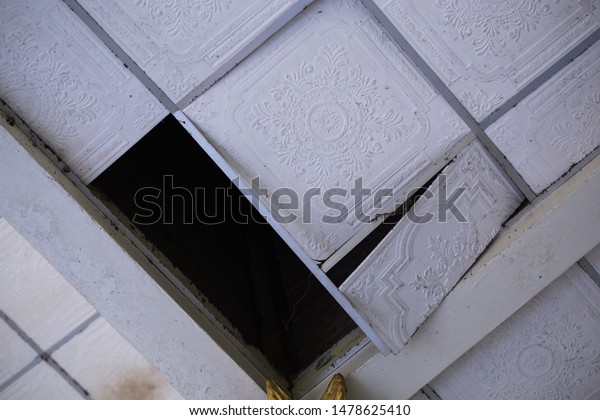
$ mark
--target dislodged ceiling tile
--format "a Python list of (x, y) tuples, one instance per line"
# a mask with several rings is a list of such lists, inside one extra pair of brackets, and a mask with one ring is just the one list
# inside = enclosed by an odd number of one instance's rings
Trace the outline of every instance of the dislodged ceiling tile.
[(0, 2), (0, 96), (54, 151), (85, 182), (90, 182), (145, 134), (167, 114), (166, 110), (146, 89), (60, 0), (39, 1), (27, 0), (9, 0)]
[(213, 73), (218, 67), (238, 53), (267, 27), (284, 14), (296, 3), (309, 3), (305, 0), (142, 0), (121, 2), (110, 0), (83, 0), (79, 2), (172, 100), (177, 103)]
[(565, 173), (571, 167), (600, 145), (600, 42), (589, 49), (516, 106), (486, 130), (490, 137), (511, 162), (535, 192), (540, 193)]
[(521, 195), (516, 191), (478, 143), (474, 143), (461, 153), (442, 173), (422, 197), (418, 199), (412, 210), (402, 219), (350, 277), (341, 285), (340, 290), (369, 322), (394, 353), (398, 352), (437, 307), (492, 240), (500, 228), (522, 201)]
[(600, 26), (600, 12), (596, 9), (595, 0), (564, 1), (544, 0), (513, 0), (491, 1), (449, 0), (427, 0), (416, 2), (409, 0), (374, 0), (399, 30), (478, 121), (482, 120)]
[(260, 197), (313, 259), (324, 260), (393, 202), (391, 191), (397, 196), (414, 186), (415, 179), (432, 168), (468, 130), (464, 124), (443, 99), (430, 85), (359, 1), (314, 2), (292, 22), (189, 106), (185, 112), (206, 135), (208, 139), (248, 182), (259, 176), (261, 187), (270, 190)]
[(580, 267), (574, 266), (561, 276), (435, 379), (431, 385), (442, 399), (600, 399), (600, 299), (600, 290)]

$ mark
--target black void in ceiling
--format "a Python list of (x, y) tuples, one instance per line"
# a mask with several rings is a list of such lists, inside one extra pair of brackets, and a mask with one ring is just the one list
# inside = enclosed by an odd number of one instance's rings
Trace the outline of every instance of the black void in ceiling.
[(128, 223), (132, 223), (170, 262), (184, 274), (237, 331), (245, 343), (258, 349), (286, 378), (291, 379), (357, 327), (352, 320), (325, 290), (304, 265), (178, 122), (169, 116), (91, 183), (92, 190), (109, 205), (118, 208)]

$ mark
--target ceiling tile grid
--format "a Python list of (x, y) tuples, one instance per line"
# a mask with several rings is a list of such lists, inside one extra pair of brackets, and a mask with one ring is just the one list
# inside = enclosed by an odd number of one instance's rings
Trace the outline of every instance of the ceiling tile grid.
[(10, 379), (28, 364), (37, 357), (37, 353), (9, 326), (4, 320), (0, 318), (0, 351), (0, 389)]
[(565, 173), (569, 169), (600, 145), (600, 44), (598, 42), (586, 51), (488, 128), (486, 132), (535, 192), (539, 194)]
[(0, 3), (0, 96), (52, 149), (85, 182), (89, 182), (125, 152), (168, 113), (154, 97), (60, 0), (38, 2), (31, 0), (8, 0)]
[(103, 318), (100, 318), (51, 355), (63, 369), (90, 394), (91, 398), (104, 400), (111, 399), (136, 400), (148, 400), (152, 399), (161, 400), (182, 399), (182, 397), (148, 361)]
[(600, 399), (600, 290), (579, 266), (574, 266), (561, 276), (491, 333), (433, 381), (430, 386), (444, 399)]
[(212, 74), (218, 67), (237, 53), (298, 0), (133, 0), (118, 2), (111, 0), (81, 0), (81, 4), (97, 21), (102, 27), (134, 60), (174, 102), (178, 102)]
[(40, 347), (47, 348), (52, 346), (77, 327), (82, 321), (93, 315), (96, 311), (70, 284), (66, 282), (48, 261), (4, 219), (0, 219), (0, 309), (32, 338)]
[(60, 374), (47, 363), (43, 362), (38, 364), (5, 389), (0, 392), (0, 399), (5, 400), (77, 400), (84, 399)]
[[(342, 292), (368, 321), (393, 352), (397, 353), (437, 307), (492, 240), (503, 224), (521, 203), (523, 199), (489, 157), (482, 146), (476, 142), (467, 147), (442, 173), (429, 189), (429, 193), (418, 199), (413, 209), (402, 219), (350, 277), (339, 287)], [(450, 202), (454, 203), (454, 208), (444, 205)], [(418, 219), (428, 214), (430, 219)]]
[[(441, 159), (468, 131), (466, 126), (362, 5), (359, 1), (317, 1), (183, 111), (248, 183), (257, 176), (261, 187), (273, 192), (280, 188), (290, 188), (299, 196), (301, 210), (279, 213), (297, 216), (295, 222), (285, 224), (286, 229), (314, 260), (324, 260), (349, 239), (383, 208), (393, 203), (390, 196), (376, 204), (373, 196), (361, 201), (352, 197), (351, 192), (360, 178), (363, 187), (375, 191), (391, 188), (396, 196), (404, 193), (411, 181)], [(325, 222), (321, 216), (337, 217), (341, 213), (307, 194), (317, 189), (323, 197), (328, 190), (336, 194), (333, 199), (349, 209), (349, 216), (340, 223)], [(272, 212), (282, 210), (274, 200), (263, 196), (263, 200)], [(362, 206), (363, 215), (357, 215), (358, 206)]]
[(600, 26), (600, 15), (596, 0), (562, 1), (546, 0), (511, 0), (489, 1), (451, 0), (428, 0), (416, 2), (408, 0), (374, 0), (390, 20), (434, 70), (477, 121), (481, 121), (569, 51)]

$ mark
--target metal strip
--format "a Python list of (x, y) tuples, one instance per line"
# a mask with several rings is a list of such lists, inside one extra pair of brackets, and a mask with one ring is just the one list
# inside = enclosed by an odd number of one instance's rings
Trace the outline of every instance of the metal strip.
[(30, 362), (16, 373), (5, 381), (4, 383), (0, 384), (0, 393), (4, 392), (7, 389), (23, 376), (36, 366), (42, 361), (41, 357), (38, 355)]
[(546, 198), (583, 169), (587, 165), (600, 155), (600, 147), (598, 147), (570, 169), (560, 178), (545, 190), (534, 200), (522, 208), (505, 223), (504, 229), (508, 229), (516, 223), (533, 208), (535, 208), (538, 204), (543, 202)]
[(476, 135), (488, 151), (506, 173), (514, 184), (529, 201), (535, 199), (536, 195), (517, 170), (512, 165), (492, 141), (475, 119), (435, 72), (419, 54), (403, 35), (390, 20), (384, 12), (375, 4), (373, 0), (361, 0), (365, 6), (379, 22), (392, 38), (412, 61), (440, 94)]
[(429, 385), (425, 385), (421, 390), (430, 400), (442, 400), (442, 399), (433, 388)]
[(2, 310), (0, 308), (0, 319), (3, 319), (13, 331), (35, 351), (39, 355), (44, 353), (43, 349), (23, 330)]
[(237, 53), (220, 66), (208, 77), (197, 86), (176, 104), (181, 110), (189, 105), (199, 96), (209, 88), (250, 54), (264, 43), (269, 38), (294, 18), (314, 0), (302, 0), (295, 3), (281, 16), (273, 22)]
[(62, 0), (75, 14), (123, 64), (158, 100), (170, 112), (174, 112), (179, 109), (176, 105), (162, 90), (137, 64), (119, 45), (76, 0)]
[(64, 336), (64, 337), (49, 348), (46, 353), (50, 355), (57, 351), (59, 349), (77, 335), (81, 333), (95, 321), (102, 316), (97, 312), (92, 315), (85, 320), (77, 326), (70, 332)]
[(390, 350), (369, 324), (352, 305), (349, 301), (338, 289), (325, 273), (300, 245), (296, 241), (285, 228), (274, 219), (265, 205), (250, 187), (208, 141), (182, 111), (178, 111), (173, 114), (186, 130), (226, 175), (230, 180), (238, 182), (238, 187), (242, 193), (253, 205), (290, 248), (321, 283), (330, 294), (372, 341), (375, 346), (384, 354), (389, 354)]
[(584, 52), (600, 39), (600, 29), (597, 29), (546, 70), (543, 72), (505, 103), (493, 112), (479, 124), (485, 130), (503, 116), (520, 102), (536, 90), (565, 67), (572, 61)]
[(12, 330), (16, 332), (38, 355), (35, 359), (18, 372), (6, 382), (0, 386), (0, 392), (7, 388), (19, 379), (25, 374), (42, 361), (46, 362), (62, 377), (85, 399), (91, 399), (89, 393), (67, 372), (51, 357), (49, 352), (45, 352), (26, 332), (19, 327), (17, 323), (10, 318), (5, 312), (0, 309), (0, 319), (4, 320)]
[(77, 381), (59, 364), (52, 357), (48, 356), (42, 356), (43, 360), (50, 366), (68, 383), (86, 400), (90, 400), (93, 399), (88, 391)]
[(584, 257), (578, 261), (578, 264), (595, 283), (599, 288), (600, 286), (600, 274), (592, 264)]

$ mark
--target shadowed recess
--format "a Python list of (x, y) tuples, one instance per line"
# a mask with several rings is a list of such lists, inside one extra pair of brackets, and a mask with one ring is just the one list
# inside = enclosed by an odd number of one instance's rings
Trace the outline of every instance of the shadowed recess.
[(109, 168), (91, 184), (93, 191), (150, 243), (150, 248), (162, 255), (188, 279), (218, 312), (217, 318), (224, 317), (246, 344), (257, 348), (286, 378), (290, 380), (357, 326), (281, 239), (173, 117), (169, 116)]

